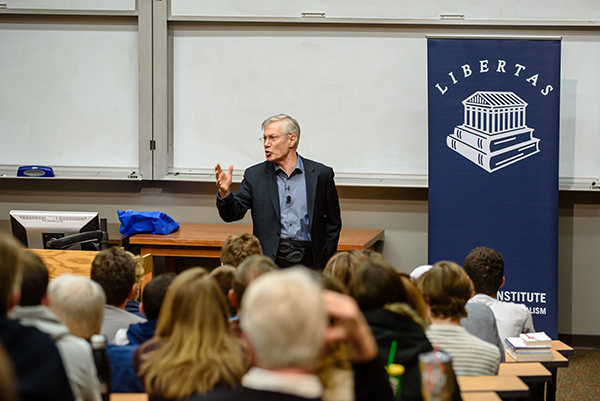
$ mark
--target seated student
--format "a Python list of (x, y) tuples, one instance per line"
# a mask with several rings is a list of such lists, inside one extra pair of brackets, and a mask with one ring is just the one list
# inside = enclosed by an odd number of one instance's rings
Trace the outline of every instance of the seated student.
[[(396, 352), (394, 362), (405, 367), (402, 383), (402, 400), (422, 400), (420, 373), (418, 355), (424, 352), (429, 352), (433, 349), (425, 334), (426, 323), (425, 304), (422, 296), (409, 279), (405, 286), (397, 271), (385, 261), (371, 259), (359, 267), (354, 275), (350, 285), (350, 295), (356, 299), (376, 339), (382, 361), (387, 361), (393, 340), (397, 342)], [(406, 290), (410, 285), (410, 291)], [(421, 310), (421, 316), (417, 311)]]
[(273, 261), (272, 259), (263, 255), (254, 255), (247, 258), (238, 267), (232, 283), (232, 287), (228, 295), (229, 303), (236, 311), (236, 315), (231, 318), (230, 321), (232, 332), (236, 337), (241, 337), (241, 331), (239, 325), (239, 320), (240, 308), (242, 301), (243, 295), (247, 287), (253, 280), (266, 273), (278, 269), (277, 265)]
[(355, 250), (347, 251), (338, 252), (331, 257), (327, 263), (324, 272), (337, 279), (344, 287), (347, 291), (353, 274), (361, 263), (367, 260), (368, 257), (362, 252)]
[(103, 320), (106, 297), (102, 288), (99, 284), (85, 277), (70, 275), (62, 275), (53, 279), (48, 286), (48, 294), (50, 301), (50, 308), (56, 315), (60, 317), (63, 323), (68, 327), (71, 334), (89, 341), (94, 334), (100, 334)]
[(155, 333), (156, 324), (163, 301), (169, 286), (176, 276), (174, 273), (166, 273), (153, 278), (145, 287), (142, 302), (139, 307), (149, 319), (147, 322), (130, 325), (128, 330), (120, 329), (115, 336), (115, 343), (118, 345), (108, 344), (106, 349), (110, 361), (112, 392), (117, 393), (121, 393), (144, 392), (144, 389), (137, 377), (133, 365), (133, 356), (141, 344), (152, 339)]
[(135, 289), (135, 272), (136, 264), (132, 257), (119, 247), (112, 247), (102, 251), (97, 255), (92, 263), (91, 272), (91, 279), (100, 284), (106, 295), (106, 303), (102, 328), (102, 332), (107, 338), (110, 343), (114, 343), (114, 338), (117, 331), (122, 328), (127, 329), (130, 324), (138, 324), (147, 320), (126, 311), (125, 308), (127, 301), (131, 299)]
[(134, 355), (134, 367), (149, 396), (149, 400), (177, 400), (197, 394), (204, 394), (216, 388), (231, 388), (239, 385), (241, 377), (248, 370), (242, 342), (231, 334), (229, 323), (229, 312), (225, 298), (215, 280), (203, 268), (191, 268), (179, 274), (173, 281), (167, 290), (157, 324), (155, 336), (149, 341), (140, 346)]
[(129, 344), (140, 345), (154, 337), (156, 325), (161, 307), (163, 303), (166, 292), (169, 286), (176, 277), (176, 273), (166, 273), (155, 277), (149, 282), (144, 289), (140, 309), (148, 319), (146, 322), (130, 325), (128, 329), (120, 329), (116, 332), (114, 345), (125, 345)]
[(36, 327), (41, 331), (47, 333), (54, 341), (60, 353), (71, 387), (75, 400), (94, 401), (101, 401), (100, 387), (90, 344), (85, 340), (70, 334), (68, 329), (62, 322), (59, 317), (49, 309), (49, 299), (46, 293), (49, 279), (48, 270), (40, 258), (30, 250), (22, 250), (22, 275), (20, 304), (14, 307), (9, 314), (9, 318), (17, 320), (23, 325)]
[[(505, 362), (504, 348), (503, 343), (499, 336), (495, 316), (489, 307), (485, 304), (473, 302), (472, 297), (465, 305), (465, 309), (467, 313), (467, 317), (461, 317), (460, 324), (471, 334), (481, 339), (497, 346), (501, 354), (501, 362)], [(431, 269), (432, 265), (424, 265), (416, 268), (410, 273), (410, 277), (414, 282), (423, 274)]]
[(242, 400), (277, 400), (282, 401), (321, 400), (323, 389), (315, 373), (322, 352), (326, 344), (337, 341), (345, 342), (354, 365), (355, 379), (355, 397), (357, 401), (369, 400), (388, 401), (394, 398), (387, 376), (378, 358), (377, 346), (370, 330), (356, 303), (350, 297), (330, 291), (323, 291), (307, 270), (302, 268), (291, 268), (264, 274), (249, 285), (242, 302), (241, 321), (244, 334), (248, 341), (249, 352), (252, 356), (253, 366), (243, 378), (243, 388), (233, 391), (216, 393), (203, 398), (195, 397), (191, 400), (215, 401)]
[(21, 401), (70, 401), (74, 399), (68, 379), (58, 350), (50, 336), (34, 327), (25, 326), (7, 317), (9, 310), (19, 303), (20, 292), (21, 246), (14, 238), (6, 236), (0, 236), (0, 342), (4, 347), (12, 363), (16, 377), (18, 394)]
[(220, 259), (222, 265), (230, 265), (234, 267), (238, 266), (248, 257), (254, 255), (262, 255), (263, 253), (260, 243), (257, 237), (249, 233), (243, 233), (239, 234), (231, 234), (224, 242), (221, 249)]
[(467, 332), (465, 328), (460, 325), (460, 318), (466, 316), (465, 305), (472, 294), (473, 288), (472, 284), (465, 272), (461, 267), (452, 262), (444, 261), (437, 263), (417, 280), (417, 285), (421, 291), (428, 306), (430, 325), (427, 330), (426, 334), (431, 344), (439, 346), (440, 350), (450, 354), (454, 371), (457, 376), (470, 376), (493, 375), (497, 373), (500, 361), (500, 351), (497, 347)]
[(466, 258), (464, 264), (464, 269), (473, 282), (476, 295), (472, 298), (472, 302), (482, 303), (486, 305), (491, 309), (495, 316), (498, 329), (498, 333), (504, 347), (506, 347), (505, 339), (508, 337), (517, 337), (522, 333), (534, 332), (533, 320), (531, 314), (525, 305), (508, 302), (503, 302), (496, 299), (496, 295), (500, 287), (504, 285), (505, 281), (504, 272), (504, 261), (500, 253), (492, 249), (484, 247), (479, 247), (472, 250)]

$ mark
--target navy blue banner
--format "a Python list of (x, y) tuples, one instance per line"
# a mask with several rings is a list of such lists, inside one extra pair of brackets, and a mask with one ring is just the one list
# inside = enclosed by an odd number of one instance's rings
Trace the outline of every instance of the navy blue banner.
[(503, 254), (506, 283), (499, 291), (498, 299), (526, 304), (532, 313), (536, 331), (544, 331), (553, 338), (557, 338), (558, 190), (559, 113), (560, 87), (560, 40), (452, 39), (428, 39), (429, 196), (429, 233), (428, 256), (430, 264), (443, 260), (450, 260), (462, 265), (470, 250), (479, 246), (492, 248)]

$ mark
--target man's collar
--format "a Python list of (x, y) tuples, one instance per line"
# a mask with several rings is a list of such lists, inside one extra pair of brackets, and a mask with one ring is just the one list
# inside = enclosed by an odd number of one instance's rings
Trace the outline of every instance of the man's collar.
[[(297, 162), (292, 174), (297, 170), (299, 170), (304, 175), (305, 171), (304, 163), (301, 156), (297, 153)], [(275, 173), (278, 175), (279, 171), (283, 171), (283, 170), (280, 166), (275, 163), (274, 164)]]
[(323, 390), (322, 386), (317, 376), (312, 374), (285, 373), (254, 367), (253, 367), (242, 377), (242, 385), (247, 388), (258, 390), (268, 391), (289, 394), (305, 398), (318, 398), (322, 396)]

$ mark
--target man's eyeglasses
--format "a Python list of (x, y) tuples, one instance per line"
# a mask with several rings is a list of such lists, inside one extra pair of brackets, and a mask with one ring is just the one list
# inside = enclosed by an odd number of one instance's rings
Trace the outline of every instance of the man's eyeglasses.
[(270, 141), (272, 143), (277, 141), (284, 135), (270, 135), (268, 136), (264, 136), (259, 138), (259, 140), (261, 143), (265, 143), (268, 141)]

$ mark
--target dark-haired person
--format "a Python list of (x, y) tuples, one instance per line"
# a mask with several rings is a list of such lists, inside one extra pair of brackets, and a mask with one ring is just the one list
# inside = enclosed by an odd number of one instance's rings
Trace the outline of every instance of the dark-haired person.
[(68, 329), (57, 315), (52, 312), (49, 307), (50, 303), (47, 293), (49, 277), (47, 268), (39, 257), (29, 250), (22, 250), (22, 275), (20, 304), (14, 307), (9, 314), (9, 318), (17, 320), (23, 325), (36, 327), (41, 331), (50, 335), (59, 350), (71, 387), (75, 400), (92, 401), (101, 401), (100, 387), (90, 345), (87, 341), (70, 334)]
[[(412, 400), (419, 401), (423, 399), (421, 393), (421, 381), (418, 358), (420, 353), (434, 350), (425, 334), (426, 325), (425, 303), (420, 293), (414, 286), (408, 277), (405, 285), (400, 276), (386, 260), (370, 258), (366, 262), (360, 265), (354, 275), (350, 284), (350, 295), (356, 299), (376, 339), (379, 349), (379, 353), (381, 361), (387, 361), (390, 351), (392, 342), (396, 341), (397, 345), (394, 362), (405, 367), (402, 384), (402, 401)], [(411, 286), (407, 291), (407, 286)]]
[(126, 311), (125, 308), (127, 301), (131, 299), (135, 290), (136, 272), (136, 263), (132, 257), (120, 247), (112, 247), (102, 251), (95, 257), (91, 267), (91, 279), (99, 284), (103, 289), (106, 295), (106, 302), (102, 327), (102, 333), (107, 337), (109, 342), (113, 343), (116, 332), (120, 329), (127, 329), (130, 324), (135, 324), (144, 322), (147, 320)]
[(426, 332), (429, 341), (451, 356), (453, 368), (456, 376), (477, 376), (496, 375), (501, 357), (499, 348), (467, 332), (465, 328), (460, 325), (460, 319), (467, 315), (465, 305), (472, 294), (473, 286), (463, 268), (452, 262), (442, 261), (433, 265), (431, 269), (417, 280), (417, 285), (421, 291), (428, 306), (430, 325)]
[(152, 339), (155, 333), (160, 310), (168, 288), (176, 276), (174, 273), (166, 273), (153, 278), (145, 287), (142, 296), (142, 302), (139, 309), (149, 318), (147, 322), (130, 325), (128, 330), (120, 329), (115, 336), (115, 341), (116, 345), (111, 344), (107, 345), (107, 353), (109, 357), (111, 368), (111, 377), (112, 391), (116, 393), (121, 393), (144, 392), (144, 388), (138, 379), (133, 366), (133, 356), (135, 352), (141, 344)]
[(488, 306), (494, 314), (496, 321), (501, 342), (506, 347), (505, 338), (510, 337), (517, 337), (522, 333), (535, 332), (531, 314), (525, 305), (508, 302), (499, 301), (496, 297), (498, 290), (505, 284), (504, 269), (504, 261), (500, 253), (492, 249), (484, 247), (479, 247), (472, 250), (466, 258), (464, 264), (464, 270), (472, 280), (476, 294), (470, 302), (482, 303)]
[(7, 318), (8, 312), (19, 303), (20, 293), (20, 273), (22, 262), (21, 257), (22, 249), (19, 243), (13, 237), (0, 236), (0, 342), (4, 347), (12, 363), (17, 381), (17, 390), (21, 401), (70, 401), (74, 400), (70, 385), (58, 350), (50, 336), (34, 327), (24, 326), (18, 322)]

